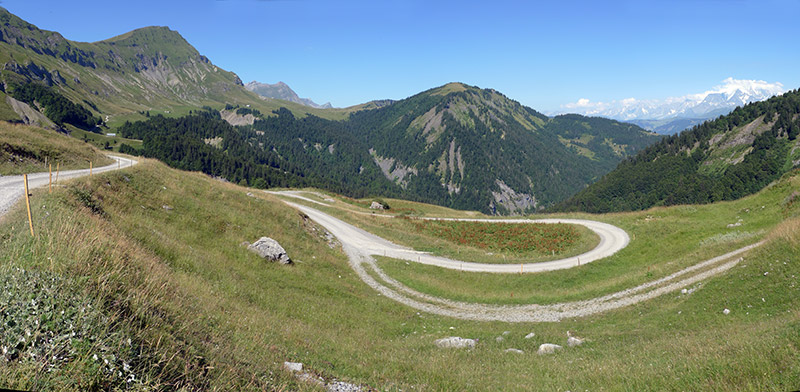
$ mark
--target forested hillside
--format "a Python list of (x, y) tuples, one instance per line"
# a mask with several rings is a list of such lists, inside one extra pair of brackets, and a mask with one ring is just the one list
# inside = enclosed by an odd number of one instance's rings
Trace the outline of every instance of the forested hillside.
[(381, 165), (387, 177), (414, 194), (431, 194), (433, 202), (461, 209), (476, 209), (490, 213), (517, 213), (534, 211), (570, 196), (605, 173), (624, 157), (641, 149), (659, 138), (636, 126), (606, 119), (577, 116), (560, 116), (552, 119), (511, 99), (492, 89), (483, 89), (458, 83), (452, 83), (416, 95), (382, 108), (352, 114), (349, 123), (351, 132), (366, 141), (377, 164)]
[(690, 130), (669, 137), (626, 160), (599, 181), (552, 209), (558, 211), (577, 211), (600, 212), (638, 210), (658, 205), (709, 203), (722, 200), (733, 200), (756, 192), (788, 171), (800, 164), (800, 90), (795, 90), (762, 102), (753, 103), (736, 109), (730, 114), (697, 126)]
[(226, 107), (240, 115), (253, 115), (257, 117), (251, 125), (232, 127), (209, 109), (181, 119), (170, 119), (160, 116), (152, 117), (147, 122), (127, 123), (118, 130), (122, 137), (144, 139), (144, 155), (161, 159), (175, 167), (199, 171), (259, 187), (276, 186), (315, 186), (356, 197), (375, 195), (395, 197), (499, 214), (535, 211), (569, 196), (609, 170), (623, 157), (659, 138), (632, 125), (609, 120), (579, 116), (562, 116), (551, 119), (496, 92), (453, 83), (378, 108), (353, 113), (347, 121), (332, 121), (312, 116), (297, 118), (287, 109), (276, 110), (268, 116), (249, 108)]

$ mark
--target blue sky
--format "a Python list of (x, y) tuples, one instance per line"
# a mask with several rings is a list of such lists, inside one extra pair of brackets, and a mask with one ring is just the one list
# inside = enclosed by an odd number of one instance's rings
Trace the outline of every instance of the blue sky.
[(215, 64), (238, 74), (243, 81), (286, 82), (301, 96), (342, 107), (381, 98), (400, 99), (453, 80), (496, 90), (537, 110), (548, 111), (579, 100), (608, 101), (630, 98), (657, 99), (706, 91), (729, 77), (782, 83), (786, 89), (800, 88), (800, 49), (797, 45), (800, 0), (729, 1), (725, 0), (519, 2), (515, 1), (328, 1), (316, 0), (72, 1), (3, 0), (0, 5), (42, 29), (58, 31), (71, 41), (97, 41), (148, 25), (164, 25), (176, 30)]

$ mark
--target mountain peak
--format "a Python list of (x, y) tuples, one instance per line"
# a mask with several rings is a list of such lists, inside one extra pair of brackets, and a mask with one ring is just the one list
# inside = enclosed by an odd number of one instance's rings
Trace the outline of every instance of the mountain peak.
[(309, 98), (301, 98), (285, 83), (281, 81), (274, 84), (265, 83), (261, 83), (257, 81), (251, 81), (245, 85), (245, 88), (263, 97), (283, 100), (298, 103), (309, 107), (326, 109), (333, 106), (329, 103), (322, 105), (317, 104)]

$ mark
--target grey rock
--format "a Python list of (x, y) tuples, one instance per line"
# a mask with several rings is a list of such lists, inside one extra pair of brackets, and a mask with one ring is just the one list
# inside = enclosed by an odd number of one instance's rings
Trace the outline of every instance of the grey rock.
[(534, 337), (535, 337), (535, 333), (533, 332), (529, 333), (523, 338), (528, 339), (530, 339)]
[(567, 344), (569, 347), (573, 347), (582, 345), (583, 344), (583, 340), (579, 338), (571, 336), (569, 338), (568, 336)]
[(324, 386), (324, 379), (321, 378), (314, 375), (310, 373), (303, 373), (297, 376), (298, 381), (299, 380), (308, 383), (315, 384), (319, 386)]
[(170, 211), (174, 209), (174, 208), (168, 205), (163, 205), (162, 208), (167, 211)]
[(728, 315), (730, 312), (730, 310), (726, 308), (723, 310), (723, 314)]
[(303, 368), (303, 364), (298, 362), (290, 362), (286, 361), (288, 362), (284, 362), (283, 367), (285, 369), (292, 372), (302, 372)]
[(383, 210), (385, 210), (385, 206), (382, 204), (376, 201), (373, 201), (370, 206), (370, 209)]
[(329, 392), (359, 392), (363, 390), (360, 386), (340, 381), (336, 381), (327, 385), (326, 390)]
[(550, 354), (554, 354), (557, 350), (562, 350), (563, 348), (562, 346), (554, 344), (546, 343), (545, 344), (541, 344), (538, 349), (537, 354), (542, 355)]
[(448, 337), (446, 338), (437, 339), (434, 343), (437, 347), (444, 348), (474, 348), (476, 343), (475, 339), (470, 339), (458, 337)]
[(524, 352), (524, 351), (514, 348), (509, 348), (503, 351), (507, 353), (523, 354)]
[(505, 340), (504, 337), (500, 336), (499, 336), (494, 340), (499, 343), (504, 341)]
[(254, 243), (248, 246), (249, 249), (263, 258), (273, 261), (277, 261), (282, 264), (292, 264), (291, 260), (288, 256), (284, 248), (276, 241), (268, 237), (262, 237)]

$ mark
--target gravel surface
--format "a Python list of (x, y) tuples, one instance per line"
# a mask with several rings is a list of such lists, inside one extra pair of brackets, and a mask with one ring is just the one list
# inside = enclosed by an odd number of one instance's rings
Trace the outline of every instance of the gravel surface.
[[(395, 258), (452, 268), (454, 262), (465, 271), (504, 272), (492, 269), (503, 265), (472, 263), (437, 257), (397, 245), (313, 208), (285, 201), (289, 205), (303, 212), (328, 230), (339, 239), (353, 269), (363, 281), (382, 295), (421, 311), (454, 318), (483, 321), (528, 322), (556, 322), (564, 319), (591, 315), (635, 304), (670, 292), (679, 290), (728, 270), (740, 262), (744, 253), (763, 244), (759, 242), (701, 262), (662, 278), (611, 294), (587, 300), (550, 304), (501, 305), (459, 302), (424, 294), (407, 287), (385, 274), (377, 265), (372, 255), (384, 255)], [(577, 220), (547, 220), (587, 225), (591, 229), (602, 228), (601, 241), (597, 248), (580, 256), (583, 265), (585, 255), (595, 252), (593, 261), (614, 253), (628, 243), (628, 235), (613, 234), (624, 231), (613, 226), (597, 222)], [(525, 272), (544, 271), (578, 266), (566, 259), (540, 263), (524, 264)], [(537, 270), (536, 265), (554, 263), (554, 265)], [(371, 268), (380, 280), (375, 279), (366, 271)], [(515, 272), (519, 272), (520, 265), (511, 265)], [(532, 222), (528, 220), (511, 219), (506, 221), (517, 221)], [(287, 192), (285, 196), (298, 196)]]
[[(0, 176), (0, 217), (4, 215), (18, 200), (24, 196), (24, 182), (22, 174), (12, 176)], [(93, 168), (92, 173), (99, 173), (103, 172), (131, 166), (138, 162), (131, 159), (110, 155), (108, 156), (118, 162), (103, 167)], [(49, 172), (28, 174), (28, 185), (30, 189), (47, 186), (50, 180)], [(58, 176), (58, 182), (72, 178), (89, 175), (90, 169), (61, 171)], [(56, 173), (53, 171), (53, 182), (56, 178)]]

